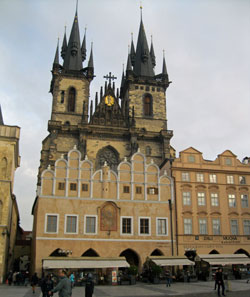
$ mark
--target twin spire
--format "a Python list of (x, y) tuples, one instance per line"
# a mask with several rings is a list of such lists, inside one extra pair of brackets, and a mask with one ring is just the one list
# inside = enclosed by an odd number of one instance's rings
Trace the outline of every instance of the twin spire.
[[(71, 31), (68, 43), (67, 41), (66, 32), (66, 27), (65, 30), (61, 51), (61, 56), (64, 61), (62, 68), (68, 71), (79, 71), (83, 69), (83, 63), (86, 59), (87, 54), (86, 43), (86, 28), (82, 44), (80, 41), (79, 23), (78, 22), (77, 7)], [(57, 45), (53, 66), (54, 67), (59, 66), (59, 41)], [(93, 51), (91, 45), (91, 51), (88, 66), (94, 68), (93, 59)]]

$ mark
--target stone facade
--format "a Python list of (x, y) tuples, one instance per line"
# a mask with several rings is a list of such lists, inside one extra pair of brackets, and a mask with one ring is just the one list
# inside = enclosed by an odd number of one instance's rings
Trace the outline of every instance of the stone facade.
[(208, 161), (203, 158), (202, 153), (193, 148), (189, 148), (181, 152), (179, 157), (174, 160), (172, 164), (172, 175), (175, 181), (176, 200), (177, 228), (176, 238), (179, 255), (190, 254), (207, 254), (217, 252), (221, 254), (233, 254), (239, 252), (250, 255), (250, 203), (249, 199), (250, 191), (250, 165), (247, 160), (241, 163), (231, 151), (227, 150), (221, 154), (213, 161)]
[(13, 193), (14, 179), (14, 173), (20, 163), (19, 150), (19, 144), (20, 128), (15, 126), (0, 125), (0, 282), (4, 281), (7, 271), (12, 268), (13, 262), (14, 247), (19, 219), (19, 215), (17, 206), (16, 199)]
[[(33, 270), (41, 274), (42, 268), (42, 260), (53, 255), (60, 249), (73, 251), (70, 257), (75, 258), (81, 257), (87, 251), (91, 249), (101, 257), (117, 257), (128, 250), (134, 253), (133, 261), (141, 268), (147, 257), (156, 251), (163, 255), (171, 256), (171, 240), (170, 227), (169, 200), (173, 200), (173, 187), (172, 180), (165, 171), (161, 174), (158, 166), (152, 161), (147, 163), (145, 156), (139, 152), (135, 153), (129, 162), (126, 158), (117, 166), (117, 172), (110, 170), (106, 163), (101, 169), (95, 171), (93, 163), (86, 158), (82, 162), (81, 153), (75, 148), (69, 152), (66, 158), (61, 158), (56, 161), (54, 169), (50, 167), (42, 172), (41, 179), (41, 188), (33, 210), (34, 218), (33, 237), (33, 256), (36, 260), (33, 264)], [(73, 228), (70, 222), (73, 217)], [(91, 226), (89, 220), (93, 220)]]

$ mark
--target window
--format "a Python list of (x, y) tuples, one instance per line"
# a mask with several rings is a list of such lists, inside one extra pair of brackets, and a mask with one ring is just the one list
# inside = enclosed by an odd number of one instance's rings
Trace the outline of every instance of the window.
[(234, 194), (228, 194), (229, 207), (236, 207), (236, 198)]
[(247, 208), (249, 206), (248, 203), (248, 195), (246, 194), (241, 194), (241, 204), (242, 208)]
[(217, 178), (216, 174), (211, 174), (210, 173), (209, 178), (210, 183), (216, 183), (217, 182)]
[(189, 155), (188, 158), (188, 162), (193, 163), (195, 162), (195, 156), (193, 155)]
[(227, 184), (234, 184), (234, 178), (231, 174), (230, 176), (227, 176)]
[(139, 234), (142, 235), (150, 235), (150, 222), (149, 218), (140, 218), (139, 221), (140, 222), (139, 225)]
[(191, 205), (191, 192), (184, 192), (182, 193), (183, 199), (183, 205)]
[(65, 91), (63, 89), (61, 92), (61, 103), (65, 103), (64, 102)]
[(202, 173), (198, 173), (197, 172), (196, 177), (197, 182), (204, 182), (204, 175)]
[(220, 206), (219, 205), (218, 193), (212, 193), (210, 194), (211, 200), (211, 206), (218, 207), (216, 206)]
[(65, 183), (63, 182), (59, 182), (58, 185), (58, 190), (65, 190)]
[(205, 206), (206, 205), (205, 198), (205, 193), (203, 192), (198, 192), (197, 194), (198, 202), (198, 206)]
[(184, 218), (184, 234), (188, 235), (191, 234), (192, 234), (192, 219), (190, 218)]
[(97, 217), (95, 216), (85, 216), (85, 233), (88, 234), (96, 234), (97, 232), (96, 221), (97, 223)]
[(123, 193), (130, 193), (130, 187), (128, 186), (123, 186)]
[(138, 89), (138, 86), (136, 84), (135, 89)]
[(131, 235), (133, 233), (132, 226), (132, 217), (123, 217), (121, 218), (122, 222), (122, 228), (121, 233), (123, 234), (127, 234)]
[(239, 183), (242, 184), (246, 184), (246, 178), (243, 176), (239, 176)]
[(190, 181), (189, 173), (187, 172), (182, 172), (181, 178), (182, 176), (182, 181)]
[(146, 146), (146, 156), (151, 156), (151, 147), (150, 146)]
[(238, 221), (234, 219), (233, 218), (230, 222), (231, 228), (231, 234), (234, 235), (238, 235)]
[(157, 195), (158, 193), (158, 188), (152, 187), (148, 187), (147, 189), (147, 193), (151, 195)]
[(230, 158), (225, 158), (225, 165), (231, 166), (232, 164), (232, 159)]
[(167, 235), (168, 231), (167, 233), (167, 218), (157, 218), (157, 227), (156, 234), (159, 235)]
[(82, 191), (88, 191), (88, 184), (82, 184)]
[(220, 219), (212, 219), (212, 223), (213, 235), (219, 235), (221, 234), (220, 225)]
[(206, 235), (207, 233), (207, 220), (205, 219), (199, 219), (199, 233), (203, 235)]
[(68, 102), (68, 111), (70, 112), (74, 112), (75, 110), (75, 104), (76, 96), (76, 92), (75, 87), (74, 89), (73, 87), (69, 89)]
[(46, 233), (57, 233), (58, 230), (57, 229), (58, 225), (57, 227), (58, 215), (56, 214), (47, 214), (46, 219)]
[(243, 223), (244, 235), (250, 235), (250, 220), (243, 220)]
[(66, 215), (66, 233), (77, 233), (77, 216), (75, 215)]
[(152, 97), (150, 94), (145, 94), (144, 99), (144, 115), (147, 116), (152, 116), (153, 112), (152, 103), (153, 98)]
[(72, 191), (76, 191), (77, 187), (77, 184), (75, 183), (70, 183), (70, 190)]
[(136, 186), (136, 194), (141, 194), (142, 192), (142, 187), (140, 186)]
[(152, 87), (152, 91), (154, 92), (155, 91), (155, 87)]

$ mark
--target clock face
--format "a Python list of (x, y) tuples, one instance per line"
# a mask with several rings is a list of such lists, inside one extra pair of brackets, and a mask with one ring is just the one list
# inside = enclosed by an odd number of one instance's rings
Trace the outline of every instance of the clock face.
[(106, 95), (108, 96), (105, 96), (105, 104), (109, 106), (112, 106), (114, 103), (114, 97), (110, 95)]

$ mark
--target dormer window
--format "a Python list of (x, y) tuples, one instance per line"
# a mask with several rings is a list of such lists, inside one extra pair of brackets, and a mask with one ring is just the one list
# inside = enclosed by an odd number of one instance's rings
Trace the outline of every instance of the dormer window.
[(75, 88), (71, 87), (69, 90), (68, 101), (68, 111), (70, 112), (74, 112), (75, 110), (75, 104), (76, 96), (76, 92)]
[(153, 114), (153, 99), (151, 95), (149, 94), (145, 94), (144, 97), (143, 108), (144, 106), (144, 115), (147, 116), (152, 116)]

